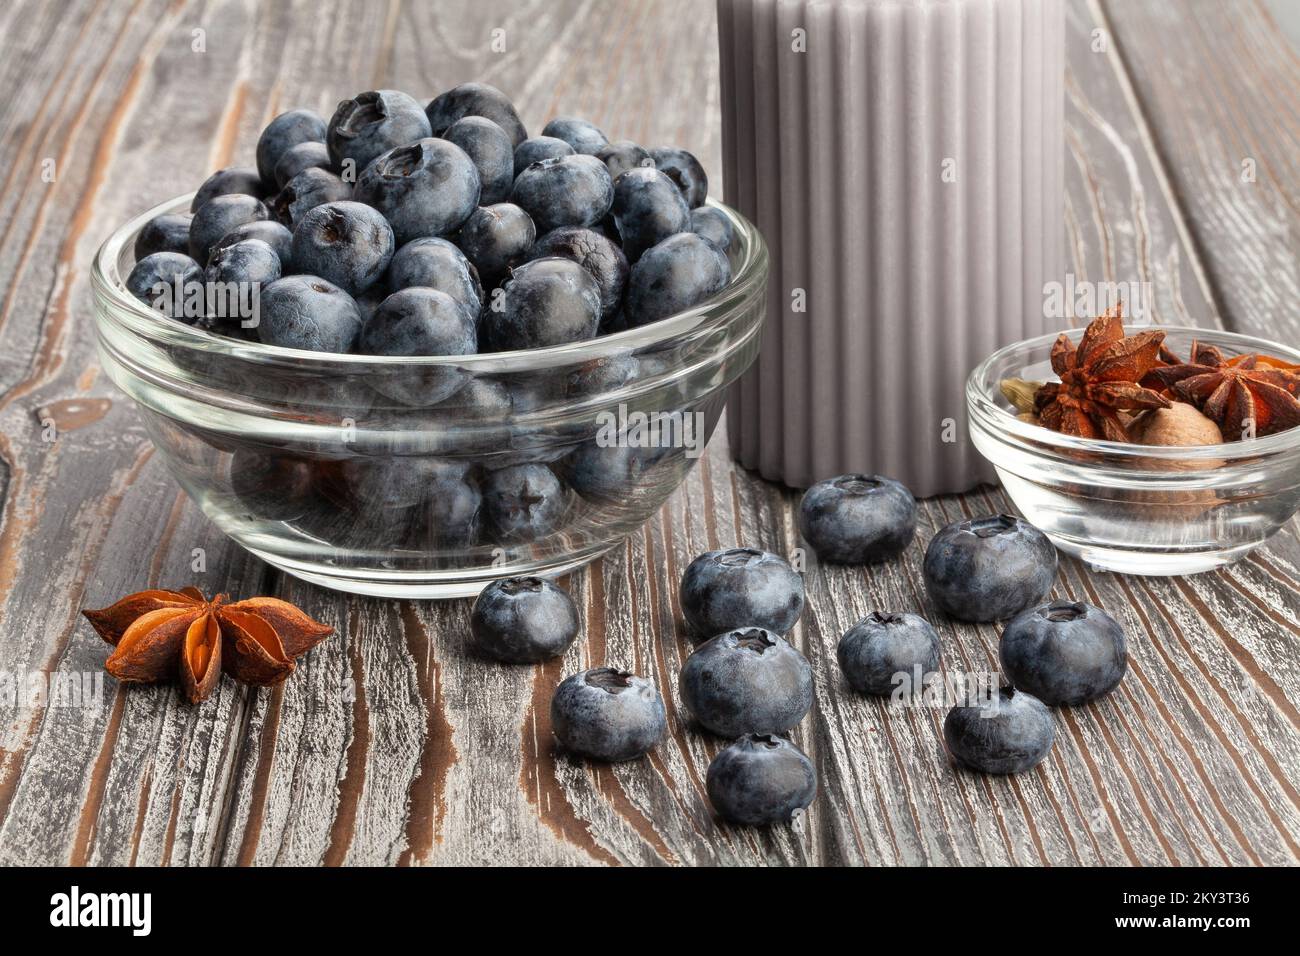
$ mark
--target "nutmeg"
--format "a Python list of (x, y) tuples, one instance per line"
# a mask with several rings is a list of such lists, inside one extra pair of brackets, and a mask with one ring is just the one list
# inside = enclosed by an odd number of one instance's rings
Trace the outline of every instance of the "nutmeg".
[(1136, 416), (1128, 425), (1127, 430), (1130, 438), (1134, 443), (1153, 446), (1202, 446), (1223, 444), (1223, 439), (1218, 425), (1191, 404), (1175, 401), (1167, 408), (1149, 409)]

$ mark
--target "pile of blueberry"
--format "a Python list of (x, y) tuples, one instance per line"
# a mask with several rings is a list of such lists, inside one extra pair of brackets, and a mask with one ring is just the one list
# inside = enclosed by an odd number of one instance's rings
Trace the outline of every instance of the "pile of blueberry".
[[(921, 572), (930, 598), (948, 617), (969, 622), (1009, 621), (1002, 634), (999, 653), (1004, 684), (991, 699), (954, 706), (944, 722), (944, 740), (955, 762), (969, 769), (989, 773), (1015, 773), (1031, 769), (1045, 757), (1054, 740), (1054, 725), (1047, 706), (1074, 706), (1100, 698), (1117, 687), (1126, 669), (1126, 639), (1121, 625), (1099, 608), (1084, 603), (1061, 601), (1043, 603), (1055, 581), (1058, 562), (1055, 548), (1041, 531), (1014, 515), (990, 515), (955, 522), (937, 532), (927, 548)], [(822, 559), (844, 564), (883, 561), (902, 552), (912, 540), (916, 525), (915, 499), (900, 483), (878, 476), (848, 475), (815, 484), (804, 494), (799, 513), (800, 532)], [(875, 611), (844, 634), (836, 651), (846, 682), (857, 692), (882, 696), (894, 693), (898, 674), (938, 675), (941, 649), (938, 635), (929, 623), (917, 616)]]
[[(698, 645), (686, 660), (679, 677), (680, 702), (701, 729), (735, 741), (713, 759), (706, 777), (706, 788), (713, 805), (727, 820), (756, 825), (789, 820), (811, 803), (816, 791), (816, 773), (810, 760), (784, 736), (805, 717), (813, 702), (812, 665), (784, 637), (797, 621), (804, 604), (803, 578), (778, 556), (753, 549), (740, 548), (706, 553), (692, 562), (683, 576), (679, 596), (690, 634)], [(668, 729), (663, 698), (650, 680), (612, 667), (598, 667), (568, 677), (557, 687), (550, 710), (555, 737), (574, 754), (602, 761), (622, 761), (642, 757), (661, 742)], [(536, 578), (510, 578), (494, 582), (482, 591), (470, 615), (473, 646), (483, 655), (509, 663), (530, 663), (563, 654), (578, 633), (577, 613), (570, 596), (555, 585)]]
[[(1068, 601), (1042, 603), (1056, 578), (1057, 554), (1045, 535), (1019, 518), (1000, 515), (958, 521), (937, 533), (927, 549), (923, 574), (930, 597), (948, 616), (978, 623), (1009, 618), (999, 645), (1004, 684), (987, 700), (954, 706), (944, 722), (944, 741), (955, 763), (974, 771), (1004, 774), (1028, 770), (1044, 759), (1055, 738), (1049, 706), (1074, 706), (1097, 699), (1117, 687), (1126, 669), (1126, 638), (1120, 625), (1096, 606)], [(809, 713), (813, 700), (813, 669), (807, 659), (785, 639), (804, 609), (803, 577), (775, 554), (745, 547), (704, 553), (687, 566), (678, 595), (693, 649), (679, 673), (679, 702), (700, 729), (734, 741), (716, 755), (706, 774), (706, 790), (716, 810), (732, 823), (765, 824), (790, 821), (808, 807), (818, 790), (815, 767), (786, 736)], [(668, 730), (664, 702), (652, 681), (615, 668), (599, 667), (567, 677), (556, 690), (550, 709), (555, 736), (569, 751), (593, 759), (619, 762), (643, 756), (661, 741)], [(814, 485), (803, 497), (799, 515), (800, 531), (822, 560), (857, 565), (896, 557), (912, 542), (916, 526), (916, 501), (902, 484), (879, 476), (847, 475)], [(495, 581), (479, 597), (470, 618), (475, 646), (485, 655), (516, 664), (561, 655), (578, 634), (578, 614), (566, 592), (536, 578)], [(849, 687), (860, 693), (885, 697), (896, 691), (899, 675), (938, 676), (942, 643), (933, 626), (917, 615), (874, 611), (847, 631), (837, 646), (838, 665)]]
[[(256, 168), (234, 167), (215, 172), (197, 191), (189, 215), (169, 214), (152, 219), (138, 234), (128, 291), (174, 318), (237, 337), (253, 337), (270, 345), (327, 352), (401, 356), (466, 354), (557, 346), (644, 325), (703, 302), (730, 281), (731, 220), (706, 203), (708, 176), (693, 154), (676, 147), (647, 149), (628, 140), (610, 142), (602, 131), (584, 120), (556, 117), (531, 139), (506, 95), (486, 84), (468, 83), (437, 96), (426, 107), (399, 90), (370, 91), (341, 102), (329, 122), (310, 110), (295, 109), (274, 118), (257, 141)], [(239, 283), (259, 289), (257, 315), (252, 318), (216, 293)], [(179, 297), (163, 293), (197, 285), (205, 294)], [(423, 405), (448, 397), (425, 394)]]

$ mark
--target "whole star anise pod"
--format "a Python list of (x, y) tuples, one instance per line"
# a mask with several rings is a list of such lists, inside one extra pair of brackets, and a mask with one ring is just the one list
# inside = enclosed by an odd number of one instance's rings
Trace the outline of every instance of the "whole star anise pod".
[(1243, 438), (1252, 422), (1255, 436), (1263, 436), (1300, 425), (1300, 366), (1267, 355), (1251, 354), (1226, 358), (1217, 347), (1193, 341), (1187, 363), (1172, 355), (1163, 356), (1166, 364), (1152, 369), (1145, 381), (1153, 387), (1164, 389), (1179, 399), (1194, 405), (1218, 424), (1225, 440), (1234, 441)]
[(1125, 337), (1120, 305), (1089, 324), (1077, 348), (1065, 333), (1058, 338), (1051, 351), (1051, 365), (1061, 382), (1044, 384), (1036, 393), (1035, 404), (1040, 424), (1068, 435), (1122, 442), (1130, 441), (1125, 424), (1118, 412), (1169, 407), (1170, 401), (1155, 391), (1138, 383), (1159, 361), (1158, 356), (1165, 332), (1149, 330)]
[(179, 673), (186, 695), (195, 704), (209, 696), (223, 671), (242, 682), (257, 685), (271, 685), (286, 679), (295, 669), (294, 659), (319, 644), (334, 629), (314, 620), (292, 604), (274, 598), (257, 597), (230, 604), (220, 593), (209, 602), (197, 588), (187, 587), (177, 591), (158, 589), (134, 593), (103, 609), (82, 611), (95, 629), (115, 649), (104, 665), (110, 674), (123, 682), (157, 682)]

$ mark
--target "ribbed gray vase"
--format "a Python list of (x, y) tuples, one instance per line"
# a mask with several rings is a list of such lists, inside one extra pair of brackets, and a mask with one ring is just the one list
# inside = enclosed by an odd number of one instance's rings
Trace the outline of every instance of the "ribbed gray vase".
[(761, 355), (729, 395), (728, 430), (734, 454), (743, 465), (796, 488), (845, 472), (875, 472), (898, 478), (920, 496), (965, 490), (994, 476), (967, 439), (963, 391), (968, 372), (996, 347), (1050, 330), (1044, 307), (1044, 282), (1063, 279), (1063, 114), (1064, 25), (1062, 0), (718, 0), (726, 200), (756, 223), (772, 250), (769, 307)]

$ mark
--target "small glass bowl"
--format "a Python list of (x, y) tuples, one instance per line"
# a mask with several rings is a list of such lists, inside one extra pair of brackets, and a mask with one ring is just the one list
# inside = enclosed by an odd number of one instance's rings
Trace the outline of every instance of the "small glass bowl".
[[(1272, 536), (1300, 509), (1300, 428), (1255, 439), (1210, 446), (1157, 447), (1071, 437), (1019, 419), (1000, 391), (1001, 380), (1055, 381), (1048, 357), (1057, 332), (1008, 346), (994, 353), (972, 372), (965, 391), (973, 441), (980, 453), (993, 464), (1006, 491), (1027, 520), (1044, 531), (1059, 548), (1101, 569), (1150, 576), (1192, 574), (1231, 564)], [(1300, 351), (1250, 336), (1205, 329), (1168, 327), (1165, 343), (1176, 355), (1187, 356), (1193, 340), (1219, 347), (1226, 356), (1259, 352), (1300, 363)], [(1067, 333), (1077, 343), (1083, 334), (1080, 328)]]
[(589, 341), (545, 349), (449, 357), (384, 357), (291, 350), (223, 336), (159, 316), (125, 289), (135, 235), (155, 215), (188, 210), (189, 195), (155, 207), (112, 233), (96, 255), (92, 276), (102, 365), (117, 386), (136, 402), (155, 446), (184, 490), (221, 529), (249, 551), (281, 570), (329, 588), (384, 597), (443, 598), (473, 595), (492, 579), (510, 575), (558, 575), (590, 562), (640, 526), (682, 482), (718, 423), (727, 388), (758, 355), (769, 257), (758, 230), (733, 210), (716, 203), (735, 227), (731, 283), (707, 303), (649, 325)]

